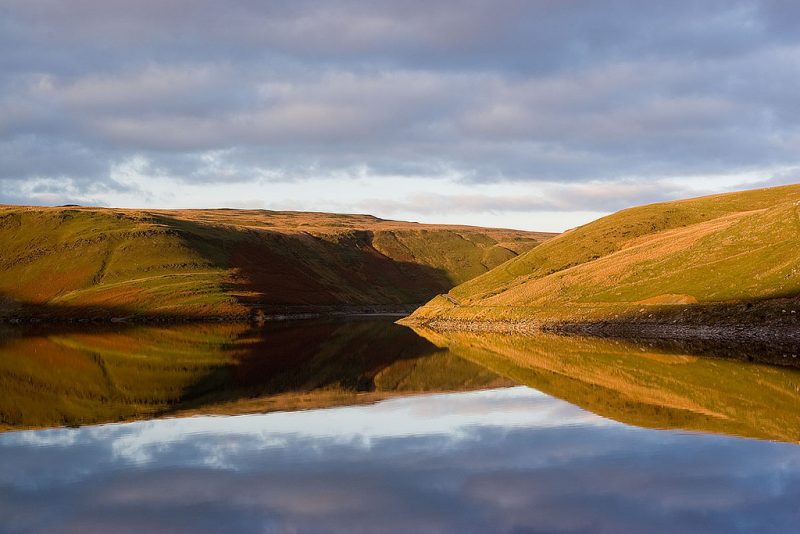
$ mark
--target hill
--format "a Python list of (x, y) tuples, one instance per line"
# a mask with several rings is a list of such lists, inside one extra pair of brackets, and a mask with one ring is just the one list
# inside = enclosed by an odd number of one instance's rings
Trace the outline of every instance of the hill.
[(606, 321), (611, 322), (667, 323), (700, 321), (731, 322), (745, 317), (747, 321), (798, 324), (800, 285), (800, 184), (654, 204), (624, 210), (570, 231), (451, 290), (446, 297), (439, 296), (414, 313), (409, 322), (453, 321), (545, 324)]
[(0, 316), (92, 317), (153, 316), (186, 317), (245, 315), (353, 307), (417, 305), (534, 247), (551, 234), (460, 226), (430, 225), (384, 220), (372, 216), (252, 210), (136, 210), (68, 207), (52, 208), (0, 206)]

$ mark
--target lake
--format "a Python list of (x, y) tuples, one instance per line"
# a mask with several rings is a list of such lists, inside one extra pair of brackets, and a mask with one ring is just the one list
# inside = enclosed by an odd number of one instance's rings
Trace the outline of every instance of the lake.
[(534, 337), (416, 331), (381, 320), (270, 324), (261, 329), (248, 325), (106, 326), (67, 325), (0, 331), (0, 508), (0, 532), (792, 532), (800, 522), (800, 376), (791, 353), (755, 354), (734, 344), (685, 344), (547, 336)]

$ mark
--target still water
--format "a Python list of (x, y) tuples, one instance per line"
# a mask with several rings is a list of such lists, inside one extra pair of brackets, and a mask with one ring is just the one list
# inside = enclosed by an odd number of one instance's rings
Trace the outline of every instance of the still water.
[[(796, 532), (800, 521), (800, 373), (791, 366), (749, 364), (744, 349), (727, 346), (699, 349), (682, 347), (577, 338), (500, 336), (413, 331), (382, 320), (276, 326), (259, 330), (237, 325), (119, 328), (95, 332), (47, 331), (6, 332), (0, 345), (0, 413), (7, 432), (0, 434), (0, 532)], [(137, 419), (132, 422), (65, 428), (45, 427)]]

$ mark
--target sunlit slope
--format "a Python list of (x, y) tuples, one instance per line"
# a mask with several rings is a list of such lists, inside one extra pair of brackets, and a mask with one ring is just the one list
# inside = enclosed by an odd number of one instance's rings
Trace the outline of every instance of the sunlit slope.
[(649, 205), (622, 211), (568, 232), (450, 291), (451, 299), (437, 298), (416, 313), (416, 317), (448, 316), (458, 318), (480, 317), (486, 319), (521, 318), (534, 315), (546, 319), (568, 319), (577, 315), (589, 317), (618, 312), (631, 307), (742, 302), (800, 295), (800, 185), (787, 186)]
[(309, 213), (227, 210), (145, 211), (108, 209), (0, 207), (0, 309), (11, 310), (36, 306), (50, 314), (69, 312), (121, 315), (128, 313), (203, 315), (247, 313), (256, 307), (414, 304), (421, 302), (532, 248), (550, 235), (517, 231), (453, 226), (425, 225), (382, 220), (370, 216)]
[(417, 333), (456, 356), (470, 360), (502, 376), (575, 404), (595, 413), (629, 424), (646, 427), (694, 430), (794, 442), (800, 441), (800, 369), (776, 367), (733, 360), (698, 357), (690, 354), (670, 352), (644, 344), (583, 337), (546, 335), (530, 336), (456, 332), (441, 333), (426, 329), (416, 329)]

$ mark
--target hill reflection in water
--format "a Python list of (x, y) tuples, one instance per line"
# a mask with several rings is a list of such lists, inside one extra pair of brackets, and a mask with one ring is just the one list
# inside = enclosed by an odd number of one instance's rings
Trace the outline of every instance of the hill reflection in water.
[(533, 336), (439, 332), (417, 328), (417, 333), (453, 354), (473, 362), (500, 375), (614, 420), (643, 427), (700, 431), (793, 442), (800, 442), (800, 369), (788, 366), (776, 366), (748, 363), (748, 359), (767, 357), (775, 360), (775, 355), (750, 355), (751, 347), (728, 341), (724, 343), (692, 343), (686, 347), (677, 342), (654, 342), (551, 335)]
[(449, 354), (407, 328), (382, 320), (277, 323), (259, 329), (247, 324), (205, 324), (158, 326), (124, 325), (107, 326), (67, 325), (35, 329), (8, 329), (0, 332), (0, 429), (82, 425), (168, 415), (229, 414), (314, 408), (371, 402), (396, 395), (433, 391), (461, 391), (513, 384), (478, 365)]
[(581, 337), (448, 333), (409, 329), (385, 319), (329, 322), (294, 322), (257, 328), (244, 324), (216, 324), (157, 326), (118, 325), (98, 329), (81, 325), (33, 330), (7, 330), (0, 335), (0, 424), (5, 430), (96, 423), (157, 417), (211, 414), (224, 415), (319, 408), (375, 402), (392, 397), (425, 392), (469, 391), (522, 384), (614, 420), (642, 427), (690, 430), (793, 442), (800, 442), (800, 369), (747, 363), (749, 347), (692, 345), (687, 347)]

